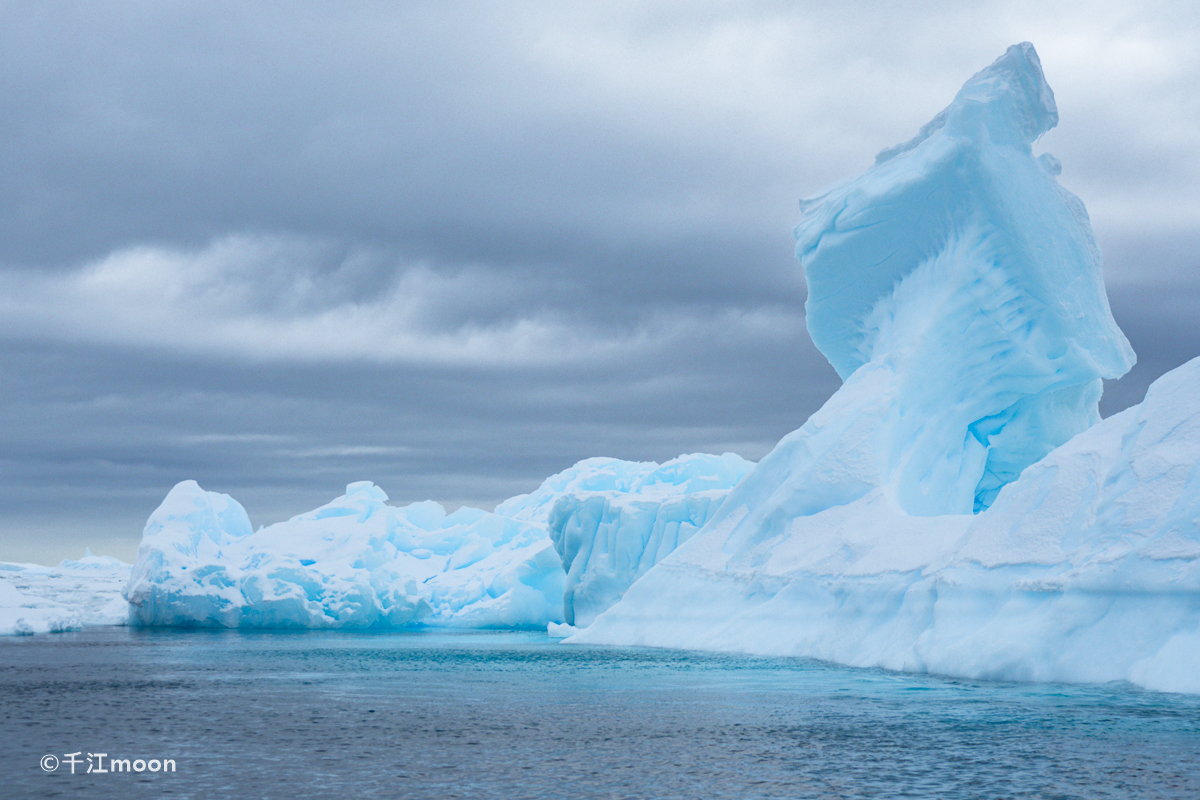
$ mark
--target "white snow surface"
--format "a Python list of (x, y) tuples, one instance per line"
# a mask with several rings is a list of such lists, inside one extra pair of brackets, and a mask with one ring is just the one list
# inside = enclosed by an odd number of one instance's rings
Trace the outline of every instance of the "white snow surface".
[(694, 455), (660, 464), (591, 458), (546, 480), (536, 492), (506, 500), (493, 512), (464, 507), (448, 515), (439, 503), (428, 501), (401, 507), (388, 505), (385, 492), (370, 482), (351, 483), (343, 496), (313, 511), (253, 532), (245, 509), (228, 495), (205, 491), (192, 480), (177, 484), (148, 521), (126, 591), (132, 619), (139, 624), (274, 628), (387, 628), (420, 625), (479, 628), (542, 628), (562, 622), (567, 576), (548, 532), (548, 517), (563, 493), (603, 490), (645, 495), (651, 503), (695, 493), (714, 498), (712, 487), (723, 487), (722, 497), (750, 465), (736, 456)]
[(0, 562), (0, 635), (44, 633), (74, 630), (93, 625), (122, 625), (127, 623), (127, 604), (120, 593), (129, 576), (131, 565), (111, 557), (93, 556), (89, 553), (79, 560), (64, 560), (55, 567), (24, 563)]
[(1133, 362), (1133, 354), (1109, 313), (1096, 249), (1082, 202), (1058, 186), (1053, 157), (1033, 158), (1030, 144), (1058, 118), (1033, 47), (1019, 44), (965, 85), (952, 104), (908, 143), (884, 152), (867, 174), (806, 204), (796, 249), (809, 278), (808, 325), (814, 340), (846, 380), (843, 386), (802, 428), (788, 436), (738, 485), (704, 528), (630, 587), (622, 599), (567, 641), (726, 650), (804, 656), (849, 664), (981, 678), (1047, 681), (1129, 681), (1155, 689), (1200, 693), (1200, 360), (1160, 377), (1141, 405), (1097, 424), (1101, 378), (1120, 376)]
[(772, 538), (750, 543), (736, 536), (737, 522), (751, 513), (743, 503), (693, 538), (634, 584), (617, 604), (567, 641), (725, 650), (810, 657), (852, 665), (1003, 680), (1083, 682), (1127, 681), (1156, 690), (1200, 693), (1200, 362), (1199, 358), (1159, 378), (1142, 404), (1103, 421), (1060, 447), (1002, 489), (994, 505), (978, 515), (912, 516), (877, 488), (858, 501), (787, 520)]

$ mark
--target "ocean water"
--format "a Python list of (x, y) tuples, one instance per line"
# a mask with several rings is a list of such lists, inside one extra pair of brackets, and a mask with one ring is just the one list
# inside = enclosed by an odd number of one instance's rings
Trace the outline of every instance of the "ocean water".
[[(809, 661), (652, 650), (567, 647), (541, 634), (477, 632), (347, 633), (265, 633), (97, 628), (73, 633), (0, 639), (0, 795), (6, 797), (395, 798), (1200, 798), (1200, 697), (1148, 693), (1125, 685), (1079, 686), (984, 683), (844, 668)], [(128, 759), (143, 772), (112, 772), (112, 759)], [(42, 768), (46, 755), (58, 761), (53, 772)]]

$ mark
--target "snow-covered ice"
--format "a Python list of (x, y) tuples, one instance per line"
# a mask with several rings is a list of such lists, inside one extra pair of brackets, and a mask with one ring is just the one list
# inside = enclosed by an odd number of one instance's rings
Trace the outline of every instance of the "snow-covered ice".
[(79, 560), (65, 560), (54, 567), (22, 563), (0, 562), (0, 635), (38, 633), (73, 630), (90, 625), (121, 625), (127, 622), (127, 604), (120, 593), (130, 574), (131, 566), (112, 557), (94, 556), (89, 553)]
[(707, 528), (632, 586), (623, 599), (569, 641), (712, 649), (813, 657), (847, 664), (995, 679), (1079, 682), (1126, 680), (1158, 690), (1200, 692), (1200, 387), (1199, 358), (1159, 378), (1142, 404), (1105, 420), (1060, 447), (1001, 490), (995, 504), (978, 515), (919, 517), (907, 514), (878, 488), (861, 500), (788, 521), (784, 535), (743, 550), (733, 549), (730, 534), (748, 509), (736, 507), (723, 524)]
[[(548, 521), (560, 497), (599, 492), (648, 497), (651, 505), (696, 494), (705, 514), (718, 486), (722, 497), (750, 465), (738, 457), (686, 456), (664, 464), (594, 458), (547, 479), (537, 491), (507, 500), (491, 512), (465, 507), (450, 514), (437, 502), (427, 501), (402, 507), (389, 505), (384, 491), (370, 482), (351, 483), (343, 496), (313, 511), (254, 532), (244, 508), (228, 495), (205, 491), (192, 480), (176, 485), (148, 521), (126, 591), (132, 619), (139, 624), (279, 628), (444, 626), (478, 628), (542, 628), (563, 621), (567, 573), (550, 537)], [(681, 540), (676, 526), (659, 536)]]
[(848, 664), (991, 678), (1080, 681), (1128, 680), (1159, 689), (1200, 691), (1200, 505), (1200, 426), (1200, 361), (1186, 365), (1156, 381), (1143, 404), (1097, 425), (1101, 379), (1121, 376), (1133, 362), (1133, 353), (1109, 313), (1097, 251), (1082, 202), (1058, 185), (1056, 160), (1032, 155), (1031, 142), (1057, 122), (1055, 104), (1032, 46), (1023, 43), (968, 81), (951, 105), (907, 143), (883, 152), (869, 172), (806, 204), (796, 248), (809, 280), (808, 326), (814, 340), (846, 382), (802, 428), (786, 437), (733, 492), (704, 528), (630, 587), (622, 600), (568, 640), (804, 655)]

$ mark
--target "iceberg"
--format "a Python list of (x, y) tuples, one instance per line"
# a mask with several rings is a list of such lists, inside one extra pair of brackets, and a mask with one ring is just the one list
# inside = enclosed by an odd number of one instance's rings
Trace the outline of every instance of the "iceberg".
[(1127, 680), (1162, 690), (1200, 691), (1193, 667), (1200, 655), (1197, 496), (1199, 364), (1194, 362), (1158, 380), (1141, 406), (1100, 422), (1097, 406), (1103, 380), (1127, 372), (1135, 356), (1111, 316), (1101, 276), (1100, 259), (1083, 203), (1057, 183), (1058, 161), (1032, 153), (1032, 142), (1057, 123), (1057, 111), (1034, 49), (1028, 43), (1015, 46), (965, 84), (952, 103), (908, 142), (882, 152), (867, 173), (803, 204), (796, 249), (808, 280), (807, 322), (811, 337), (845, 381), (824, 407), (778, 444), (732, 492), (703, 528), (631, 585), (622, 599), (566, 641), (646, 645), (805, 656), (848, 664), (986, 678), (1077, 681)]
[[(506, 500), (492, 512), (463, 506), (449, 515), (439, 503), (427, 501), (400, 507), (389, 505), (382, 489), (367, 481), (350, 484), (342, 496), (313, 511), (255, 531), (244, 508), (228, 495), (205, 491), (193, 480), (176, 485), (149, 519), (125, 591), (131, 620), (139, 625), (259, 628), (394, 628), (420, 625), (468, 628), (539, 628), (563, 622), (568, 576), (548, 528), (559, 499), (606, 492), (661, 503), (695, 495), (700, 497), (694, 516), (706, 513), (749, 468), (749, 463), (733, 455), (722, 456), (683, 456), (665, 464), (591, 458), (547, 479), (535, 492)], [(672, 546), (683, 538), (676, 525), (669, 531)], [(662, 541), (654, 557), (670, 551)]]
[[(539, 628), (568, 642), (671, 647), (808, 657), (853, 665), (988, 679), (1079, 682), (1126, 681), (1159, 691), (1200, 691), (1200, 358), (1160, 377), (1140, 405), (1101, 421), (1097, 410), (1103, 382), (1128, 372), (1135, 356), (1109, 311), (1097, 248), (1083, 203), (1059, 185), (1057, 159), (1032, 153), (1035, 140), (1059, 122), (1055, 102), (1032, 45), (1016, 45), (965, 84), (951, 104), (907, 142), (882, 152), (866, 173), (802, 204), (796, 251), (808, 279), (807, 322), (812, 339), (844, 380), (834, 397), (755, 466), (731, 454), (682, 456), (664, 464), (588, 458), (490, 511), (424, 502), (396, 508), (378, 486), (364, 480), (322, 508), (256, 531), (238, 502), (187, 480), (174, 488), (150, 518), (123, 594), (135, 624), (276, 628), (385, 628), (415, 626)], [(63, 589), (27, 565), (0, 565), (0, 631), (66, 630), (86, 623)], [(87, 588), (91, 620), (110, 614), (111, 602)]]
[(440, 504), (429, 501), (398, 507), (387, 505), (384, 491), (367, 481), (349, 484), (344, 495), (315, 510), (254, 532), (244, 508), (228, 495), (205, 491), (192, 480), (176, 485), (148, 521), (126, 591), (132, 620), (141, 625), (267, 628), (392, 628), (425, 622), (449, 626), (488, 627), (544, 627), (551, 621), (560, 621), (562, 584), (561, 565), (540, 526), (465, 507), (449, 515)]
[(68, 631), (96, 625), (124, 625), (127, 620), (127, 604), (120, 593), (130, 574), (131, 565), (108, 556), (94, 556), (89, 552), (79, 560), (66, 559), (54, 567), (24, 563), (0, 562), (0, 635), (25, 634)]

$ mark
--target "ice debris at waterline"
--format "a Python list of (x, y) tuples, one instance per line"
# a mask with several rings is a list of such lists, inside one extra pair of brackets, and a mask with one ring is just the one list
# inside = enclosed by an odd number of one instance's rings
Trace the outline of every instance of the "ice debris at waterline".
[[(707, 514), (752, 465), (736, 456), (689, 455), (663, 464), (592, 458), (546, 480), (536, 492), (507, 500), (491, 512), (464, 507), (450, 514), (432, 500), (401, 507), (386, 504), (387, 494), (370, 482), (351, 483), (344, 495), (319, 509), (253, 532), (244, 508), (227, 495), (204, 491), (192, 480), (177, 485), (148, 520), (126, 592), (133, 622), (148, 625), (189, 625), (268, 628), (401, 627), (419, 624), (471, 628), (543, 628), (564, 621), (564, 599), (571, 581), (586, 580), (591, 573), (579, 569), (569, 578), (547, 527), (560, 501), (572, 504), (575, 494), (645, 497), (639, 511), (697, 493)], [(637, 576), (640, 564), (667, 555), (667, 542), (687, 538), (668, 523), (661, 537), (662, 548), (627, 567), (630, 573), (616, 580), (626, 586)], [(626, 521), (640, 532), (643, 516), (633, 515)], [(618, 527), (608, 532), (624, 543), (629, 539)], [(692, 514), (691, 522), (697, 529), (708, 516)]]
[(802, 655), (849, 664), (992, 678), (1079, 681), (1129, 680), (1158, 689), (1200, 691), (1200, 510), (1198, 506), (1200, 363), (1193, 362), (1158, 380), (1142, 405), (1097, 425), (1101, 378), (1117, 378), (1132, 365), (1133, 353), (1110, 315), (1093, 238), (1083, 203), (1058, 185), (1056, 160), (1032, 155), (1031, 142), (1058, 122), (1054, 101), (1032, 46), (1022, 43), (969, 80), (950, 105), (909, 142), (883, 152), (869, 172), (805, 204), (796, 249), (809, 281), (808, 324), (812, 337), (846, 382), (802, 428), (786, 437), (732, 492), (707, 526), (628, 589), (623, 599), (569, 640)]
[(64, 560), (54, 567), (22, 563), (0, 562), (0, 635), (29, 634), (74, 630), (91, 625), (123, 625), (127, 618), (127, 604), (120, 592), (130, 576), (130, 565), (112, 557), (91, 555), (90, 551), (80, 560)]

